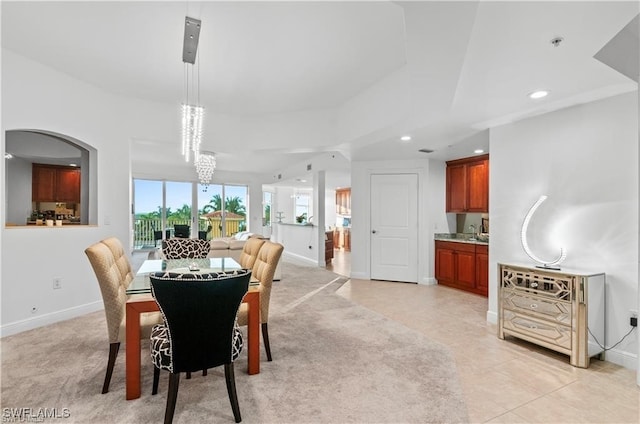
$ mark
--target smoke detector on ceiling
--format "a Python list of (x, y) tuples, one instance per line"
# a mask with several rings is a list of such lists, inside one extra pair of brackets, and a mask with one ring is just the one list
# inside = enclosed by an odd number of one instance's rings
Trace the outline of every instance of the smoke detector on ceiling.
[(563, 42), (564, 38), (559, 36), (558, 37), (554, 37), (550, 42), (554, 47), (559, 47), (562, 42)]

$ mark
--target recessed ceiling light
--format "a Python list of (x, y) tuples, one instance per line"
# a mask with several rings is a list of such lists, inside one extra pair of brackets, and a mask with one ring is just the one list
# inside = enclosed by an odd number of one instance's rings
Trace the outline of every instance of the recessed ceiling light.
[(76, 167), (78, 165), (75, 163), (70, 163), (69, 165), (73, 167)]
[(539, 90), (529, 94), (529, 97), (532, 99), (538, 99), (546, 97), (549, 93), (548, 91), (544, 90)]
[(9, 153), (5, 153), (4, 156), (5, 159), (12, 159), (13, 157), (13, 155)]
[(412, 137), (408, 135), (405, 135), (400, 138), (401, 141), (406, 142), (411, 141)]
[(482, 149), (477, 149), (473, 151), (475, 152), (473, 153), (477, 154), (484, 153), (484, 150)]

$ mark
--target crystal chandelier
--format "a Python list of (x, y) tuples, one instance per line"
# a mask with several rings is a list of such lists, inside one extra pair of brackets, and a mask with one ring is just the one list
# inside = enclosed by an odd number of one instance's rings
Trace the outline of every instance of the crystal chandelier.
[(202, 138), (202, 128), (204, 112), (204, 108), (199, 104), (199, 68), (195, 69), (196, 56), (201, 25), (201, 21), (190, 17), (185, 17), (185, 26), (183, 46), (183, 61), (185, 69), (185, 101), (182, 105), (182, 154), (186, 162), (190, 162), (193, 154), (194, 161), (198, 159), (199, 151)]
[(190, 162), (191, 154), (193, 152), (194, 159), (197, 159), (198, 154), (202, 138), (202, 121), (204, 113), (204, 107), (186, 104), (182, 104), (182, 154), (184, 157), (186, 162)]
[(215, 170), (216, 164), (216, 160), (214, 152), (200, 151), (195, 159), (195, 164), (199, 182), (200, 184), (204, 185), (203, 191), (207, 191), (208, 187), (211, 182)]

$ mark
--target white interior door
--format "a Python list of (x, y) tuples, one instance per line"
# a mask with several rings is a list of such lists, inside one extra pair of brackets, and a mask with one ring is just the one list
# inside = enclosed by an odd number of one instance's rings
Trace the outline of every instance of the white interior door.
[(371, 279), (410, 282), (417, 282), (418, 262), (418, 174), (372, 174), (370, 183), (371, 193), (371, 231), (370, 235), (371, 257)]

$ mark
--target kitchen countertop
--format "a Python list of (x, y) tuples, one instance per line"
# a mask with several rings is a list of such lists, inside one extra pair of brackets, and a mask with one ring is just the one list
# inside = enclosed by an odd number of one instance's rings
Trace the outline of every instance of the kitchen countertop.
[(480, 236), (480, 239), (471, 240), (472, 236), (471, 234), (455, 233), (434, 233), (434, 240), (455, 242), (472, 244), (483, 245), (489, 245), (489, 238), (488, 234), (484, 234)]

